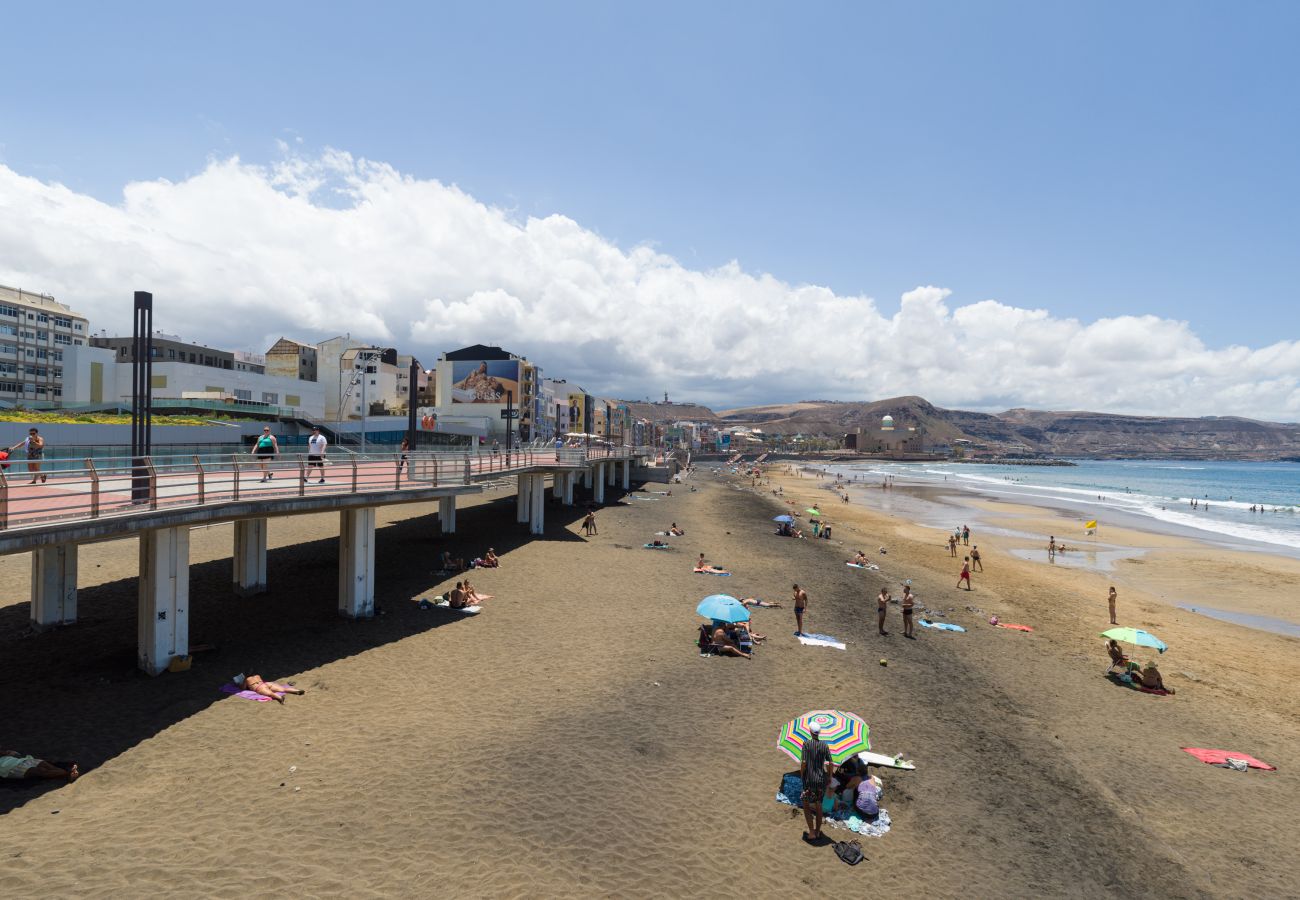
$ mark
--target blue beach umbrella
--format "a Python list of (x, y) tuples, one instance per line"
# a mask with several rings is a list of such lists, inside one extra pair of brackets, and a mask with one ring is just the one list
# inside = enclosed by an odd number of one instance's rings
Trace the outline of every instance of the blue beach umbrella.
[(749, 621), (750, 617), (749, 609), (732, 596), (724, 594), (714, 594), (703, 599), (697, 607), (697, 614), (703, 617), (722, 622), (738, 622)]
[(779, 515), (773, 519), (774, 522), (783, 523), (789, 524), (794, 522), (793, 516), (787, 515)]
[(1167, 645), (1154, 635), (1143, 630), (1129, 627), (1117, 627), (1101, 633), (1102, 637), (1111, 639), (1141, 647), (1156, 649), (1160, 653), (1167, 651)]

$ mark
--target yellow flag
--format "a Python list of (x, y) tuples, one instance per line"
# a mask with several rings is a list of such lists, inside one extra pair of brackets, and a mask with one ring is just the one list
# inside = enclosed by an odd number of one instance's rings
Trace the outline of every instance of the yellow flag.
[(1096, 520), (1094, 520), (1089, 522), (1085, 523), (1085, 529), (1094, 529), (1098, 526)]

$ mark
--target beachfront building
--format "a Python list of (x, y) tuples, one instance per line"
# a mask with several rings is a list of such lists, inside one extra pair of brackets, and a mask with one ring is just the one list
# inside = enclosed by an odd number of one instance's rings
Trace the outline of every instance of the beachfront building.
[(462, 433), (477, 435), (482, 441), (506, 443), (507, 432), (511, 435), (511, 441), (530, 441), (545, 431), (541, 402), (544, 395), (538, 386), (544, 381), (540, 367), (497, 346), (476, 344), (442, 354), (435, 365), (434, 386), (436, 417), (439, 425), (455, 426)]
[(345, 334), (319, 342), (316, 346), (317, 372), (317, 379), (324, 387), (326, 398), (326, 418), (330, 421), (339, 421), (348, 417), (346, 413), (340, 413), (344, 406), (344, 398), (355, 377), (355, 371), (349, 368), (345, 375), (342, 357), (346, 351), (367, 346), (365, 342), (354, 339)]
[(398, 354), (394, 348), (364, 346), (346, 349), (340, 356), (340, 365), (344, 383), (340, 400), (341, 418), (359, 418), (363, 415), (389, 415), (400, 409), (404, 412), (407, 400), (398, 393)]
[[(267, 374), (249, 355), (238, 361), (233, 353), (184, 342), (173, 335), (155, 339), (152, 368), (151, 393), (157, 412), (208, 409), (221, 412), (243, 412), (288, 418), (320, 419), (324, 412), (324, 390), (314, 382)], [(64, 352), (65, 404), (130, 404), (132, 399), (131, 338), (92, 338), (104, 346), (72, 346)]]
[(67, 348), (85, 346), (88, 333), (88, 320), (51, 296), (0, 285), (0, 405), (7, 406), (36, 402), (56, 405), (66, 402), (64, 386), (65, 365), (64, 355)]
[(893, 417), (885, 414), (881, 419), (878, 425), (873, 427), (857, 428), (845, 434), (843, 440), (844, 448), (861, 453), (894, 456), (925, 453), (924, 432), (915, 426), (896, 427)]
[(301, 380), (314, 382), (318, 380), (318, 351), (316, 346), (295, 341), (282, 336), (266, 353), (266, 372), (273, 375), (297, 378)]

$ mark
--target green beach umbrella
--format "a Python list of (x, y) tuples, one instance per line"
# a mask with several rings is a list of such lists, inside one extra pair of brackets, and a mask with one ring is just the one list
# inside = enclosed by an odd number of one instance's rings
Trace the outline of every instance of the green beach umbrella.
[(1129, 627), (1117, 627), (1101, 633), (1102, 637), (1137, 646), (1155, 649), (1160, 653), (1164, 653), (1168, 646), (1154, 635), (1143, 630)]

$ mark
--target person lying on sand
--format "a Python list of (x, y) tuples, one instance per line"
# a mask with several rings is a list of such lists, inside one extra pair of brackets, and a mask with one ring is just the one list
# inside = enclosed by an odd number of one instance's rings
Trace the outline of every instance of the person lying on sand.
[(675, 522), (669, 528), (668, 534), (675, 536), (684, 536), (685, 532), (677, 526)]
[(765, 635), (761, 635), (751, 630), (749, 624), (745, 622), (737, 622), (725, 626), (729, 636), (738, 644), (746, 643), (746, 638), (753, 642), (765, 641), (767, 639)]
[(1134, 679), (1145, 688), (1168, 691), (1168, 693), (1173, 694), (1175, 690), (1165, 687), (1160, 673), (1154, 661), (1149, 661), (1142, 669), (1140, 673), (1134, 672)]
[(739, 601), (742, 605), (760, 608), (768, 608), (779, 609), (783, 608), (783, 604), (778, 602), (771, 602), (753, 598), (744, 598)]
[(695, 573), (699, 573), (725, 575), (729, 575), (731, 573), (727, 570), (719, 567), (708, 565), (703, 566), (697, 566), (694, 570)]
[(667, 548), (669, 545), (665, 542), (655, 539), (650, 543), (649, 547), (660, 548)]
[(301, 695), (305, 694), (305, 690), (299, 689), (291, 685), (284, 685), (273, 682), (267, 682), (259, 675), (254, 674), (246, 676), (236, 676), (234, 683), (242, 689), (251, 691), (260, 695), (269, 697), (282, 704), (284, 703), (283, 695), (288, 694)]
[(81, 775), (75, 762), (59, 765), (13, 750), (0, 752), (0, 779), (65, 779), (70, 782), (75, 780)]

